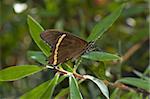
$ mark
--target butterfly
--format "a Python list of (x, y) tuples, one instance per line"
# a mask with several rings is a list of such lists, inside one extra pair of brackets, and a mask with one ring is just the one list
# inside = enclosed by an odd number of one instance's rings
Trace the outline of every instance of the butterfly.
[(45, 31), (40, 34), (41, 38), (49, 45), (50, 45), (52, 49), (52, 53), (48, 60), (48, 64), (55, 66), (57, 66), (59, 64), (63, 63), (68, 60), (71, 59), (75, 59), (82, 55), (85, 52), (90, 49), (93, 44), (94, 43), (89, 43), (86, 41), (76, 36), (75, 36), (68, 32), (56, 30), (57, 29), (49, 29)]

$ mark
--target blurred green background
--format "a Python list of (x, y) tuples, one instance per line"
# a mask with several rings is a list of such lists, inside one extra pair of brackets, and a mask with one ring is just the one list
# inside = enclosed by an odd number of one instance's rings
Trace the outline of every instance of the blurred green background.
[[(148, 0), (0, 0), (0, 69), (2, 69), (10, 66), (26, 64), (39, 64), (32, 60), (27, 57), (27, 51), (32, 50), (40, 50), (37, 46), (33, 41), (30, 36), (28, 27), (27, 22), (27, 15), (31, 15), (35, 19), (46, 29), (54, 29), (52, 28), (68, 31), (77, 35), (84, 39), (88, 37), (92, 29), (96, 23), (102, 20), (111, 13), (121, 4), (126, 3), (125, 7), (121, 15), (108, 31), (104, 33), (103, 37), (96, 42), (96, 46), (106, 52), (117, 54), (121, 56), (125, 59), (122, 64), (116, 64), (116, 62), (106, 62), (106, 75), (109, 80), (113, 82), (121, 77), (137, 77), (137, 73), (144, 73), (148, 67), (149, 63), (149, 41), (148, 20), (150, 20), (150, 16), (148, 16)], [(10, 82), (0, 82), (0, 98), (14, 99), (17, 97), (30, 90), (34, 87), (45, 81), (53, 76), (53, 72), (45, 71), (44, 72), (35, 74), (35, 75), (25, 78), (21, 80)], [(89, 99), (94, 99), (99, 93), (91, 83), (84, 83), (80, 86), (85, 97), (85, 98), (90, 97)], [(79, 72), (84, 74), (84, 72), (92, 74), (92, 61), (88, 62), (83, 61), (82, 66), (79, 68)], [(56, 89), (55, 95), (59, 92), (60, 87), (64, 88), (68, 86), (68, 81), (62, 83), (62, 86), (58, 86), (58, 90)], [(94, 88), (95, 93), (91, 93)], [(114, 91), (112, 87), (111, 93)]]

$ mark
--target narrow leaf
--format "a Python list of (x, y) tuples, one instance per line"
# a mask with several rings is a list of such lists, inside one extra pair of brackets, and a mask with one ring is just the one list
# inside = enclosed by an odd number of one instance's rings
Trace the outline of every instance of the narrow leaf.
[(0, 81), (11, 81), (20, 79), (33, 74), (42, 70), (46, 68), (45, 67), (41, 67), (34, 65), (24, 65), (20, 66), (14, 66), (6, 68), (7, 69), (0, 70)]
[(89, 41), (94, 41), (101, 37), (106, 30), (110, 27), (111, 27), (111, 26), (116, 20), (120, 15), (121, 11), (122, 13), (123, 5), (122, 5), (116, 9), (112, 14), (108, 16), (97, 24), (93, 29), (90, 35), (87, 40), (87, 41), (91, 42)]
[(61, 99), (61, 97), (62, 97), (69, 93), (69, 87), (62, 89), (55, 97), (54, 99)]
[(142, 74), (142, 73), (136, 70), (133, 70), (133, 74), (134, 73), (141, 78), (146, 80), (150, 80), (148, 76), (147, 78), (147, 76)]
[(57, 84), (61, 83), (67, 76), (68, 78), (68, 75), (63, 75), (58, 79)]
[(81, 94), (79, 90), (79, 88), (77, 82), (77, 81), (73, 75), (69, 77), (69, 81), (70, 93), (70, 98), (73, 99), (83, 99)]
[(41, 99), (51, 99), (52, 97), (52, 95), (54, 91), (54, 89), (57, 84), (57, 82), (59, 78), (59, 74), (57, 72), (56, 74), (52, 80), (51, 81), (48, 88), (44, 94), (42, 95)]
[(95, 83), (99, 88), (103, 94), (107, 99), (109, 99), (109, 92), (107, 86), (103, 83), (104, 82), (92, 76), (88, 75), (84, 75), (85, 78), (88, 79), (89, 79)]
[(20, 99), (40, 99), (40, 98), (44, 93), (47, 89), (51, 81), (52, 80), (49, 80), (43, 83), (37, 87), (36, 87), (30, 91), (21, 96)]
[(144, 73), (144, 75), (150, 74), (150, 63), (145, 70)]
[(119, 99), (120, 95), (120, 91), (121, 92), (117, 87), (111, 94), (110, 99)]
[(146, 8), (147, 10), (148, 8), (149, 7), (145, 5), (147, 4), (137, 4), (139, 5), (134, 5), (127, 8), (123, 11), (122, 16), (126, 17), (130, 17), (135, 16), (144, 12)]
[(27, 54), (28, 58), (30, 58), (42, 64), (46, 65), (47, 63), (46, 58), (42, 52), (38, 51), (28, 51)]
[(50, 55), (50, 47), (45, 43), (43, 41), (40, 37), (41, 32), (45, 31), (44, 30), (40, 25), (39, 23), (35, 21), (32, 17), (28, 15), (28, 19), (27, 19), (30, 32), (32, 38), (38, 46), (47, 57)]
[(150, 84), (149, 80), (145, 80), (137, 78), (129, 77), (125, 77), (127, 78), (123, 78), (117, 81), (117, 82), (121, 82), (127, 84), (138, 87), (139, 88), (145, 89), (146, 90), (150, 90)]
[(84, 58), (97, 61), (107, 61), (116, 60), (120, 60), (121, 58), (119, 56), (112, 54), (104, 52), (92, 51), (94, 52), (90, 52), (84, 55), (82, 55), (82, 58)]
[(21, 95), (20, 99), (48, 99), (46, 98), (51, 99), (50, 97), (52, 94), (54, 89), (53, 89), (55, 86), (58, 79), (58, 78), (62, 80), (59, 82), (61, 82), (64, 77), (62, 76), (59, 78), (59, 74), (56, 74), (54, 78), (51, 80), (49, 80), (43, 83), (37, 87), (30, 91), (26, 93), (22, 96)]
[(99, 65), (94, 66), (96, 65), (94, 65), (88, 68), (96, 75), (94, 76), (98, 77), (100, 79), (106, 79), (105, 72), (106, 71), (104, 62), (99, 62)]
[(63, 69), (68, 71), (69, 72), (73, 72), (73, 70), (70, 65), (69, 65), (66, 63), (61, 65)]

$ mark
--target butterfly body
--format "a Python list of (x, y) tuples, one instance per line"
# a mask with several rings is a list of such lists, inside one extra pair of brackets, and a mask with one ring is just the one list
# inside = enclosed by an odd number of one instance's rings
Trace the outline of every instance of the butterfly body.
[(52, 50), (52, 54), (49, 58), (49, 64), (53, 65), (57, 65), (61, 63), (64, 63), (65, 61), (73, 58), (74, 59), (78, 57), (82, 54), (90, 47), (89, 43), (82, 39), (79, 39), (81, 38), (75, 36), (68, 32), (60, 31), (54, 29), (50, 29), (48, 30), (47, 30), (41, 33), (41, 35), (40, 35), (43, 40), (51, 46)]

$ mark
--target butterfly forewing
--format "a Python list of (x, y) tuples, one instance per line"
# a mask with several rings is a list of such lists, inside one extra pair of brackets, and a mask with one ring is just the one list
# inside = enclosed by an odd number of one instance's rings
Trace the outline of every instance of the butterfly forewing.
[(45, 30), (47, 31), (42, 32), (40, 36), (41, 36), (42, 39), (52, 47), (54, 47), (57, 42), (57, 41), (59, 38), (63, 33), (50, 30)]
[[(47, 30), (47, 31), (42, 33), (41, 36), (41, 38), (45, 41), (51, 46), (52, 46), (52, 54), (49, 59), (49, 64), (55, 65), (62, 63), (69, 59), (74, 58), (76, 58), (82, 54), (86, 49), (88, 45), (89, 44), (85, 41), (67, 32), (65, 32), (54, 30)], [(56, 55), (55, 56), (56, 52), (56, 48), (57, 50), (57, 55)], [(54, 64), (54, 60), (56, 60), (55, 63), (56, 64)], [(59, 45), (58, 42), (60, 43)], [(60, 42), (58, 41), (62, 41)], [(58, 50), (57, 48), (58, 46)], [(57, 58), (55, 57), (57, 56)], [(62, 37), (63, 36), (65, 37)], [(61, 37), (61, 40), (60, 39)]]

